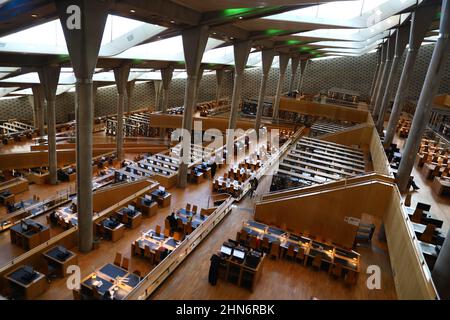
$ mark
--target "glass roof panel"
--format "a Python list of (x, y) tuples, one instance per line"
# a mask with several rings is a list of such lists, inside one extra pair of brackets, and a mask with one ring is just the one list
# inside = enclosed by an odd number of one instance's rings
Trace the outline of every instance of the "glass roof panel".
[(321, 24), (321, 25), (361, 28), (369, 27), (376, 24), (385, 19), (406, 9), (411, 6), (416, 4), (417, 0), (358, 0), (354, 1), (335, 1), (323, 4), (320, 4), (301, 9), (297, 9), (282, 13), (261, 18), (266, 19), (296, 22)]
[(19, 88), (17, 87), (9, 87), (7, 88), (0, 88), (0, 97), (3, 97), (11, 92), (12, 92), (17, 89)]

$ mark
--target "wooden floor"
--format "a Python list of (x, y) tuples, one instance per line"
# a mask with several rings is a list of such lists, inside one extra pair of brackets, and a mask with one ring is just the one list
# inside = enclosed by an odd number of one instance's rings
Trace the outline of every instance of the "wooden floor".
[[(444, 221), (442, 229), (445, 233), (450, 227), (450, 197), (437, 196), (431, 188), (432, 180), (425, 180), (418, 167), (414, 165), (411, 175), (413, 175), (415, 183), (421, 188), (416, 191), (409, 191), (412, 195), (411, 207), (415, 208), (417, 202), (421, 202), (426, 203), (431, 205), (431, 212), (435, 214)], [(394, 141), (402, 151), (406, 141), (407, 140), (395, 136)], [(406, 197), (405, 193), (402, 198)]]
[[(282, 260), (266, 260), (260, 281), (254, 293), (220, 280), (215, 287), (208, 284), (208, 274), (211, 256), (227, 238), (234, 238), (245, 220), (253, 218), (254, 204), (259, 195), (268, 191), (270, 186), (271, 175), (262, 178), (255, 198), (251, 199), (247, 196), (233, 208), (232, 212), (227, 216), (180, 266), (158, 289), (150, 299), (309, 299), (314, 296), (320, 299), (396, 299), (396, 295), (386, 245), (377, 240), (377, 232), (374, 236), (372, 248), (357, 248), (361, 255), (362, 271), (356, 285), (348, 288), (341, 280), (334, 280), (324, 271), (316, 271), (294, 262)], [(160, 209), (156, 216), (143, 220), (142, 226), (134, 230), (126, 230), (124, 238), (115, 243), (102, 241), (99, 248), (87, 254), (79, 254), (79, 263), (84, 277), (103, 264), (113, 261), (116, 251), (130, 257), (130, 245), (143, 232), (158, 225), (164, 226), (164, 219), (171, 211), (185, 206), (187, 202), (206, 208), (211, 191), (211, 180), (207, 180), (199, 185), (190, 185), (185, 189), (172, 188), (172, 204), (170, 208)], [(422, 181), (420, 174), (415, 174), (417, 184), (422, 188), (413, 195), (413, 206), (418, 200), (432, 204), (433, 211), (445, 219), (447, 227), (450, 222), (450, 201), (435, 197), (430, 188), (428, 181)], [(72, 291), (66, 288), (66, 279), (53, 280), (49, 289), (39, 299), (72, 299)], [(23, 251), (19, 248), (10, 244), (8, 232), (0, 233), (0, 266), (13, 257), (20, 255)], [(366, 286), (366, 268), (370, 265), (379, 265), (382, 271), (382, 290), (369, 290)], [(138, 269), (145, 273), (151, 270), (149, 263), (142, 258), (132, 258), (130, 270)], [(55, 193), (57, 188), (66, 188), (67, 185), (62, 184), (55, 187), (34, 186), (49, 193)], [(52, 233), (61, 232), (57, 228), (53, 228)], [(32, 186), (29, 192), (39, 191)], [(379, 231), (379, 221), (374, 221), (377, 225)]]
[[(342, 281), (333, 279), (324, 271), (315, 271), (298, 263), (281, 259), (277, 260), (266, 259), (261, 278), (254, 292), (241, 288), (229, 283), (219, 280), (216, 286), (211, 286), (208, 282), (208, 275), (211, 255), (218, 250), (223, 242), (230, 238), (235, 238), (236, 232), (240, 230), (244, 221), (253, 218), (254, 206), (254, 201), (258, 196), (252, 199), (247, 196), (232, 211), (211, 233), (173, 274), (165, 281), (151, 297), (151, 299), (266, 299), (292, 299), (307, 300), (314, 296), (320, 299), (396, 299), (396, 295), (386, 245), (374, 239), (372, 248), (358, 248), (362, 258), (362, 272), (356, 285), (351, 287), (346, 286)], [(379, 265), (382, 271), (382, 290), (368, 290), (365, 284), (367, 276), (365, 272), (368, 265)], [(257, 193), (259, 194), (267, 192), (270, 186), (271, 176), (266, 176), (261, 180)]]

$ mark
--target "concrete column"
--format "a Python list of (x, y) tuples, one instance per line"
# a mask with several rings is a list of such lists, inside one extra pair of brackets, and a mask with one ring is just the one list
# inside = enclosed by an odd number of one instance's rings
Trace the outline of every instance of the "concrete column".
[[(381, 60), (381, 49), (380, 47), (377, 51), (377, 62), (375, 71), (369, 95), (369, 99), (371, 98), (375, 89), (376, 83), (380, 68)], [(369, 102), (370, 104), (370, 101)]]
[(37, 128), (41, 137), (45, 135), (45, 118), (44, 97), (43, 90), (41, 85), (37, 85), (32, 87), (33, 95), (33, 104), (35, 112), (35, 128)]
[(132, 108), (132, 97), (134, 92), (135, 86), (135, 80), (131, 80), (133, 81), (128, 81), (126, 84), (127, 105), (127, 113), (130, 113)]
[(450, 0), (443, 0), (441, 11), (439, 34), (433, 53), (421, 93), (418, 102), (407, 141), (404, 150), (401, 162), (400, 163), (397, 176), (397, 183), (400, 190), (405, 192), (414, 162), (423, 134), (426, 129), (432, 107), (432, 102), (434, 97), (437, 93), (444, 68), (443, 68), (449, 55), (449, 44), (450, 22), (449, 16), (450, 14)]
[(299, 65), (300, 59), (298, 56), (293, 56), (291, 59), (291, 77), (289, 87), (289, 91), (290, 93), (294, 91), (294, 84), (297, 71)]
[(196, 84), (196, 91), (194, 106), (194, 108), (195, 110), (198, 103), (198, 99), (200, 88), (200, 86), (203, 75), (205, 68), (205, 66), (204, 65), (200, 65), (199, 71)]
[(170, 85), (172, 80), (173, 74), (174, 69), (173, 66), (169, 66), (169, 67), (162, 69), (161, 68), (162, 84), (162, 88), (163, 92), (162, 99), (162, 109), (161, 109), (163, 113), (166, 113), (168, 108), (168, 102), (169, 98), (168, 93), (169, 93)]
[[(183, 47), (187, 74), (187, 78), (185, 90), (183, 120), (182, 125), (183, 129), (191, 133), (192, 129), (193, 113), (196, 93), (197, 79), (202, 57), (205, 50), (209, 34), (209, 27), (205, 25), (199, 27), (188, 29), (182, 31)], [(179, 166), (178, 177), (178, 186), (184, 188), (187, 183), (187, 175), (188, 163), (181, 161)]]
[(123, 65), (120, 67), (114, 69), (114, 75), (118, 94), (117, 117), (116, 143), (116, 148), (117, 156), (119, 160), (123, 160), (124, 155), (123, 148), (123, 120), (125, 97), (126, 91), (126, 87), (129, 75), (130, 69), (130, 65)]
[(395, 50), (395, 36), (393, 35), (388, 39), (387, 46), (387, 53), (385, 62), (380, 80), (380, 82), (376, 96), (373, 112), (374, 118), (378, 118), (385, 89), (391, 67), (394, 54)]
[(160, 80), (154, 80), (153, 83), (154, 83), (155, 95), (155, 111), (161, 111), (161, 97), (162, 85), (162, 81)]
[(282, 92), (284, 83), (286, 68), (290, 58), (286, 53), (280, 53), (279, 58), (279, 76), (276, 93), (274, 100), (273, 107), (273, 120), (277, 120), (279, 117), (279, 105)]
[(92, 91), (93, 91), (92, 96), (92, 100), (93, 106), (94, 118), (95, 116), (96, 102), (96, 98), (99, 86), (99, 83), (97, 82), (93, 82), (93, 86)]
[(379, 89), (382, 75), (384, 68), (384, 67), (386, 60), (387, 46), (387, 42), (386, 42), (381, 45), (381, 59), (377, 76), (374, 89), (370, 99), (370, 104), (372, 111), (372, 115), (374, 114), (374, 110), (376, 97)]
[[(92, 249), (93, 233), (92, 180), (92, 139), (93, 117), (93, 103), (92, 94), (93, 86), (92, 77), (97, 63), (98, 55), (109, 8), (109, 2), (94, 0), (63, 0), (55, 2), (66, 41), (70, 58), (76, 78), (76, 102), (75, 109), (77, 126), (76, 136), (77, 199), (78, 221), (78, 243), (80, 252), (87, 252)], [(80, 28), (70, 28), (71, 15), (67, 9), (73, 5), (77, 5), (81, 10)]]
[(34, 95), (29, 95), (27, 98), (32, 108), (33, 118), (32, 124), (34, 128), (38, 128), (39, 127), (39, 123), (38, 108), (39, 107), (37, 103), (35, 103), (35, 99)]
[(216, 104), (218, 105), (221, 98), (222, 89), (224, 74), (224, 70), (223, 68), (221, 69), (217, 69), (216, 72), (217, 87), (216, 92)]
[(230, 115), (228, 129), (235, 129), (237, 121), (239, 111), (239, 107), (241, 99), (242, 90), (244, 73), (245, 68), (251, 48), (252, 44), (250, 40), (239, 42), (234, 44), (234, 59), (235, 65), (234, 80)]
[(47, 101), (47, 127), (48, 145), (49, 167), (49, 180), (50, 184), (57, 184), (57, 163), (56, 140), (56, 129), (55, 108), (56, 92), (58, 84), (61, 66), (46, 66), (39, 70), (38, 74), (39, 74), (40, 81), (43, 87), (44, 94)]
[(385, 114), (392, 97), (392, 89), (394, 85), (395, 80), (397, 77), (398, 67), (405, 48), (408, 41), (408, 36), (411, 24), (408, 22), (397, 29), (396, 33), (395, 50), (385, 90), (381, 104), (378, 119), (376, 124), (378, 132), (382, 132), (383, 130)]
[(262, 61), (262, 75), (260, 88), (258, 102), (256, 117), (255, 126), (255, 130), (259, 138), (259, 130), (261, 126), (261, 121), (263, 112), (264, 104), (264, 99), (266, 94), (266, 90), (267, 82), (275, 53), (274, 49), (265, 49), (261, 51)]
[(445, 300), (450, 300), (450, 268), (449, 270), (450, 262), (450, 230), (448, 230), (446, 237), (432, 271), (432, 278), (439, 295), (440, 299)]
[(300, 70), (301, 72), (297, 88), (297, 91), (302, 92), (301, 89), (302, 91), (303, 82), (306, 69), (308, 62), (308, 60), (301, 60), (300, 65)]
[(432, 5), (424, 6), (420, 6), (412, 13), (410, 34), (409, 37), (409, 44), (404, 65), (394, 101), (393, 107), (391, 113), (386, 131), (386, 135), (384, 141), (384, 147), (388, 148), (392, 142), (396, 131), (397, 124), (401, 114), (404, 101), (408, 91), (410, 81), (410, 77), (413, 71), (418, 52), (429, 27), (435, 16), (437, 8), (437, 6), (434, 2)]

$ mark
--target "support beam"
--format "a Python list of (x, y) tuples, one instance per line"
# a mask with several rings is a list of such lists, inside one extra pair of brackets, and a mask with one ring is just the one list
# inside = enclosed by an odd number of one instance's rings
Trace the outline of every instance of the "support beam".
[[(183, 129), (191, 133), (195, 98), (196, 94), (197, 79), (201, 62), (206, 46), (209, 34), (209, 26), (201, 26), (195, 28), (183, 30), (182, 33), (183, 47), (187, 76), (184, 101), (184, 109), (182, 125)], [(178, 186), (184, 188), (187, 183), (187, 175), (188, 163), (181, 161), (179, 166), (178, 177)], [(186, 151), (182, 149), (182, 154)]]
[(224, 75), (224, 70), (223, 68), (221, 69), (217, 69), (216, 72), (217, 90), (216, 88), (216, 101), (217, 107), (221, 98), (222, 90)]
[(445, 300), (450, 300), (450, 285), (449, 287), (450, 279), (450, 271), (449, 267), (450, 263), (450, 230), (448, 230), (446, 237), (438, 256), (433, 269), (432, 274), (432, 278), (436, 288), (439, 294), (440, 299)]
[(285, 77), (286, 69), (290, 58), (288, 54), (284, 53), (280, 53), (279, 58), (279, 75), (276, 93), (274, 100), (273, 107), (273, 119), (274, 121), (278, 120), (279, 116), (279, 108), (280, 100), (282, 93)]
[(373, 113), (374, 118), (377, 119), (380, 112), (381, 105), (388, 78), (389, 74), (392, 64), (395, 51), (395, 35), (391, 35), (388, 39), (387, 44), (387, 50), (385, 63), (383, 69), (382, 76), (381, 74), (380, 82), (376, 96)]
[(424, 6), (420, 6), (412, 13), (410, 34), (409, 37), (409, 44), (400, 80), (395, 97), (393, 106), (386, 131), (386, 135), (384, 141), (384, 147), (388, 148), (392, 142), (396, 131), (397, 124), (399, 120), (406, 95), (407, 95), (411, 77), (421, 44), (435, 16), (437, 8), (436, 2), (432, 2), (432, 5)]
[(261, 67), (262, 75), (261, 82), (258, 101), (256, 116), (255, 126), (255, 130), (259, 138), (259, 130), (261, 126), (261, 122), (264, 106), (264, 100), (266, 93), (267, 82), (269, 75), (270, 70), (272, 65), (275, 53), (274, 49), (273, 48), (269, 49), (265, 49), (261, 51), (262, 61), (262, 69)]
[[(369, 95), (369, 99), (371, 98), (375, 89), (376, 83), (378, 76), (380, 68), (382, 53), (381, 46), (377, 51), (377, 62), (375, 71)], [(369, 101), (369, 105), (371, 102), (372, 101)]]
[(301, 93), (302, 91), (303, 82), (306, 69), (308, 62), (308, 60), (301, 60), (300, 65), (300, 72), (301, 72), (299, 80), (297, 87), (297, 91)]
[(231, 109), (229, 121), (228, 129), (235, 129), (238, 116), (240, 103), (242, 92), (244, 72), (245, 68), (251, 48), (252, 43), (250, 40), (234, 43), (234, 58), (235, 66), (234, 77), (233, 90), (231, 104)]
[(389, 105), (391, 100), (394, 83), (397, 76), (399, 63), (402, 56), (406, 47), (408, 40), (408, 36), (410, 29), (411, 25), (409, 22), (404, 24), (397, 29), (396, 35), (395, 50), (385, 90), (381, 104), (380, 108), (379, 115), (376, 126), (379, 133), (383, 131), (384, 122), (385, 114)]
[(39, 134), (42, 138), (45, 134), (45, 114), (44, 97), (42, 85), (32, 86), (33, 98), (33, 106), (35, 111), (36, 117), (35, 115), (36, 120), (35, 127), (39, 130)]
[(199, 71), (197, 79), (196, 88), (196, 93), (194, 101), (194, 108), (196, 107), (198, 103), (198, 99), (200, 88), (200, 86), (203, 75), (205, 68), (205, 66), (204, 65), (200, 65)]
[(127, 113), (130, 113), (132, 110), (132, 99), (135, 87), (135, 85), (136, 81), (134, 80), (130, 81), (128, 81), (126, 85), (127, 104)]
[(289, 87), (289, 91), (290, 93), (294, 91), (294, 84), (297, 71), (300, 62), (300, 58), (297, 56), (293, 56), (291, 59), (291, 77)]
[(172, 66), (162, 69), (161, 68), (162, 82), (162, 93), (163, 91), (162, 98), (162, 107), (161, 109), (163, 113), (166, 113), (168, 108), (169, 93), (170, 85), (172, 80), (173, 74), (174, 69), (173, 66)]
[(377, 76), (374, 89), (370, 99), (370, 104), (372, 111), (372, 116), (374, 113), (374, 111), (377, 94), (378, 93), (385, 64), (387, 55), (387, 42), (386, 42), (381, 45), (381, 59)]
[(117, 111), (117, 121), (116, 140), (116, 144), (117, 148), (116, 150), (118, 159), (122, 161), (124, 157), (123, 146), (123, 120), (125, 97), (126, 91), (126, 87), (129, 75), (130, 69), (129, 65), (126, 64), (114, 69), (114, 74), (116, 86), (118, 92)]
[[(97, 60), (109, 8), (109, 2), (94, 0), (63, 0), (55, 2), (66, 41), (71, 62), (76, 79), (76, 103), (75, 107), (76, 119), (76, 158), (78, 227), (78, 242), (80, 252), (86, 252), (92, 250), (93, 236), (92, 177), (92, 140), (93, 118), (93, 83), (92, 79)], [(76, 5), (81, 9), (80, 22), (80, 28), (70, 28), (71, 15), (68, 6)]]
[(61, 68), (60, 66), (47, 66), (40, 69), (38, 73), (47, 103), (47, 131), (49, 151), (48, 150), (49, 160), (49, 180), (50, 184), (57, 184), (57, 164), (56, 141), (56, 130), (55, 107), (56, 94)]
[(161, 111), (161, 105), (162, 81), (160, 80), (155, 80), (153, 81), (155, 93), (155, 103), (154, 108), (155, 106), (155, 111)]
[(93, 82), (93, 87), (92, 91), (93, 90), (92, 96), (93, 106), (93, 110), (95, 116), (96, 101), (96, 98), (99, 86), (99, 83), (97, 82)]
[(438, 91), (440, 82), (446, 61), (449, 55), (450, 13), (450, 0), (443, 0), (442, 5), (440, 22), (439, 35), (433, 53), (416, 109), (411, 127), (397, 174), (397, 183), (400, 191), (404, 192), (407, 188), (408, 182), (420, 143), (429, 121), (431, 111), (434, 97)]

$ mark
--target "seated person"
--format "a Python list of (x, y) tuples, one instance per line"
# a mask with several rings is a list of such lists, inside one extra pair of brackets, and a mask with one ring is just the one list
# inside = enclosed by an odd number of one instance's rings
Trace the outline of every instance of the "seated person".
[(78, 212), (77, 211), (77, 205), (74, 203), (72, 203), (70, 207), (70, 210), (74, 213)]
[(171, 215), (167, 216), (167, 218), (166, 218), (169, 222), (170, 227), (171, 231), (172, 232), (176, 230), (177, 226), (177, 220), (175, 216), (175, 213), (173, 212), (172, 211)]
[(51, 223), (56, 224), (58, 223), (58, 218), (55, 211), (52, 211), (49, 216), (50, 220)]

